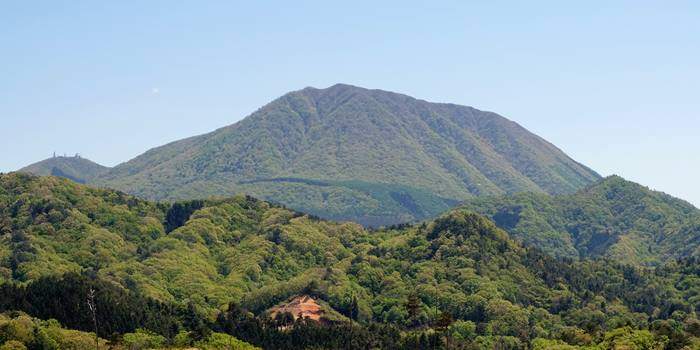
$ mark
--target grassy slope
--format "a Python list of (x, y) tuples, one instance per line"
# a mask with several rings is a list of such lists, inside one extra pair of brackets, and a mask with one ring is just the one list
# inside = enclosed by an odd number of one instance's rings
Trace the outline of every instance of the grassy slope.
[[(430, 217), (435, 210), (413, 212), (393, 199), (376, 195), (364, 188), (341, 185), (349, 181), (359, 181), (375, 188), (395, 184), (417, 191), (428, 191), (435, 197), (463, 200), (476, 195), (491, 195), (524, 191), (559, 193), (573, 192), (598, 179), (596, 173), (572, 160), (555, 147), (516, 124), (495, 114), (457, 105), (429, 103), (403, 95), (377, 90), (368, 90), (346, 85), (337, 85), (323, 90), (310, 88), (290, 93), (265, 106), (240, 122), (207, 134), (178, 141), (153, 149), (134, 159), (118, 166), (99, 179), (97, 183), (153, 199), (182, 199), (245, 193), (332, 218), (347, 218), (366, 224), (387, 224)], [(311, 181), (334, 181), (337, 185), (330, 187), (307, 184), (276, 182), (272, 191), (269, 183), (254, 180), (296, 178)], [(381, 217), (373, 218), (370, 213), (382, 212)], [(297, 199), (306, 196), (304, 202)]]

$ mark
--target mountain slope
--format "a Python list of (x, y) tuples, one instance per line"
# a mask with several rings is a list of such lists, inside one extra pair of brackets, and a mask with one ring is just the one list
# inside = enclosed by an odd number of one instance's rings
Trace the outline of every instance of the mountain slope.
[(700, 210), (684, 201), (625, 180), (617, 176), (611, 176), (574, 194), (555, 196), (531, 194), (520, 194), (490, 198), (480, 198), (467, 201), (465, 207), (490, 217), (501, 227), (512, 233), (515, 237), (557, 256), (578, 257), (606, 257), (619, 261), (638, 264), (652, 264), (684, 256), (699, 255), (698, 244), (700, 240)]
[(58, 176), (67, 178), (80, 183), (86, 183), (107, 172), (110, 169), (84, 158), (78, 156), (72, 157), (65, 157), (59, 156), (46, 159), (42, 161), (32, 164), (21, 169), (18, 171), (27, 172), (37, 175), (44, 176)]
[[(307, 88), (284, 95), (237, 123), (206, 134), (174, 142), (151, 150), (114, 168), (95, 182), (152, 199), (185, 199), (246, 193), (325, 217), (340, 220), (352, 220), (368, 225), (382, 225), (421, 219), (439, 214), (458, 201), (477, 196), (529, 191), (543, 193), (566, 193), (575, 191), (599, 179), (596, 173), (571, 159), (554, 146), (516, 124), (496, 114), (458, 105), (431, 103), (399, 94), (338, 84), (326, 89)], [(391, 189), (387, 183), (402, 187)]]
[[(311, 295), (346, 317), (350, 317), (367, 326), (372, 321), (404, 329), (399, 340), (410, 343), (411, 335), (432, 324), (439, 309), (455, 320), (455, 340), (465, 348), (497, 348), (493, 343), (510, 344), (499, 348), (520, 349), (543, 338), (584, 346), (633, 333), (633, 329), (653, 330), (647, 337), (676, 344), (668, 349), (681, 349), (700, 326), (694, 312), (700, 309), (698, 273), (700, 264), (691, 258), (655, 271), (603, 261), (566, 262), (553, 259), (533, 248), (523, 247), (486, 218), (459, 208), (425, 224), (370, 231), (351, 223), (340, 224), (315, 219), (247, 197), (168, 204), (144, 201), (116, 191), (92, 188), (59, 178), (15, 173), (0, 175), (0, 291), (12, 282), (31, 286), (43, 277), (45, 285), (56, 285), (44, 278), (77, 272), (128, 292), (127, 296), (143, 295), (194, 310), (204, 310), (223, 329), (229, 329), (237, 338), (263, 344), (249, 314), (264, 317), (265, 311), (297, 295)], [(59, 311), (84, 302), (53, 302), (58, 314), (45, 314), (44, 318), (66, 318), (72, 315)], [(266, 348), (309, 348), (316, 344), (272, 346)], [(23, 298), (52, 299), (41, 293), (27, 293)], [(132, 304), (112, 302), (110, 308), (129, 308)], [(81, 295), (70, 294), (70, 300), (83, 300)], [(77, 328), (90, 329), (93, 323), (87, 322)], [(15, 305), (29, 307), (22, 297)], [(426, 348), (416, 345), (390, 348)], [(108, 319), (111, 313), (104, 311), (99, 315)], [(227, 311), (217, 312), (232, 302)], [(66, 288), (53, 288), (64, 293)]]

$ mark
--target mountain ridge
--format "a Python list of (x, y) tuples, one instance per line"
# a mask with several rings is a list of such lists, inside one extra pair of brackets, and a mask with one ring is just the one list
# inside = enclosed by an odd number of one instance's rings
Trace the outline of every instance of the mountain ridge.
[[(194, 136), (151, 149), (131, 160), (118, 165), (93, 181), (98, 185), (112, 187), (150, 199), (188, 199), (245, 193), (336, 220), (350, 220), (373, 226), (420, 220), (439, 214), (447, 209), (437, 198), (459, 201), (476, 196), (527, 191), (553, 193), (572, 192), (601, 178), (597, 173), (566, 156), (560, 149), (514, 122), (493, 113), (448, 103), (432, 103), (401, 94), (380, 90), (371, 90), (344, 84), (337, 84), (325, 89), (306, 88), (288, 93), (267, 104), (240, 121), (205, 134)], [(308, 181), (331, 181), (334, 185), (321, 187), (308, 183), (286, 183), (278, 179), (296, 178)], [(385, 195), (388, 183), (406, 186), (405, 190), (392, 196)], [(421, 208), (413, 213), (401, 201), (392, 198), (412, 198)], [(432, 204), (425, 204), (415, 199), (419, 191), (429, 191)], [(339, 182), (358, 181), (365, 184), (363, 188), (343, 186)], [(275, 183), (260, 184), (260, 179), (276, 179)]]
[(528, 244), (535, 245), (554, 256), (575, 258), (604, 257), (633, 264), (655, 264), (685, 256), (695, 256), (699, 254), (696, 243), (700, 234), (700, 209), (686, 201), (627, 180), (617, 175), (611, 175), (575, 193), (555, 196), (548, 196), (524, 193), (506, 196), (475, 198), (462, 203), (464, 207), (491, 218), (501, 227)]
[(58, 176), (68, 178), (76, 182), (81, 183), (89, 182), (101, 175), (107, 172), (110, 168), (101, 165), (78, 155), (72, 157), (54, 156), (24, 167), (18, 171), (31, 173), (36, 175), (47, 176)]

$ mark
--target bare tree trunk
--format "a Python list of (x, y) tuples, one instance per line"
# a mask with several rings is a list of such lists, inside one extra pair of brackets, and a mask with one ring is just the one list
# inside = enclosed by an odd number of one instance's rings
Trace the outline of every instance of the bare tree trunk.
[(94, 329), (95, 335), (95, 350), (99, 350), (99, 343), (98, 328), (96, 316), (96, 305), (94, 300), (95, 296), (95, 290), (91, 288), (90, 287), (87, 297), (87, 302), (89, 310), (90, 310), (93, 322)]

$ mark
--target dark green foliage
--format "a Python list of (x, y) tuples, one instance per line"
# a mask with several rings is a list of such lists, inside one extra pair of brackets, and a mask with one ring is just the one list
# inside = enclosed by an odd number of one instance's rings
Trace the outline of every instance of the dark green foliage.
[[(12, 310), (21, 310), (41, 319), (56, 319), (69, 328), (85, 331), (93, 331), (92, 315), (88, 309), (88, 292), (91, 288), (96, 291), (95, 299), (98, 333), (102, 338), (111, 338), (115, 335), (134, 331), (138, 328), (148, 329), (167, 336), (174, 336), (180, 328), (181, 311), (177, 308), (134, 293), (128, 292), (110, 283), (92, 279), (74, 274), (68, 274), (63, 276), (43, 277), (25, 286), (8, 283), (0, 285), (0, 312)], [(202, 315), (196, 314), (195, 318), (202, 320)]]
[(354, 321), (358, 321), (359, 319), (359, 306), (357, 297), (353, 295), (351, 301), (349, 309), (349, 318)]
[(180, 202), (175, 203), (167, 210), (165, 218), (165, 222), (164, 224), (166, 233), (168, 233), (179, 227), (183, 226), (190, 217), (194, 211), (199, 209), (203, 207), (204, 203), (200, 200), (192, 200), (194, 201)]
[(416, 293), (412, 292), (409, 295), (405, 305), (407, 314), (407, 321), (410, 323), (416, 322), (415, 321), (419, 315), (420, 307), (419, 301)]

